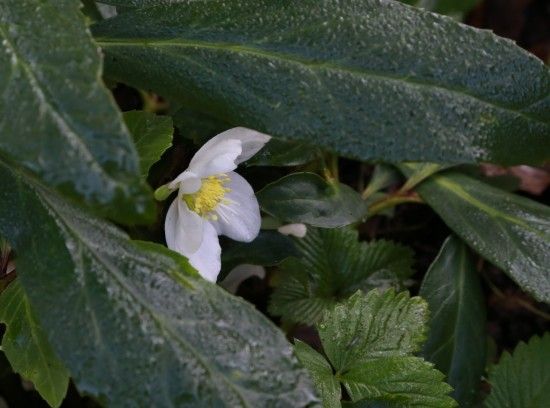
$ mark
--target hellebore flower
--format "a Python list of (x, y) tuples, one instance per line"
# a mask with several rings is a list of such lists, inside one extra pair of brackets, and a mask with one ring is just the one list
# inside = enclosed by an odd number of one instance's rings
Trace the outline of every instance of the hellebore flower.
[(165, 221), (165, 236), (168, 247), (184, 255), (206, 280), (215, 281), (221, 267), (221, 249), (219, 244), (218, 235), (225, 235), (234, 240), (248, 242), (254, 240), (259, 233), (261, 222), (259, 206), (252, 188), (245, 179), (233, 171), (239, 163), (247, 160), (255, 154), (270, 140), (271, 136), (246, 128), (238, 127), (226, 131), (216, 136), (203, 145), (193, 157), (187, 169), (169, 183), (157, 190), (156, 195), (162, 197), (173, 191), (178, 190), (178, 194), (170, 206)]

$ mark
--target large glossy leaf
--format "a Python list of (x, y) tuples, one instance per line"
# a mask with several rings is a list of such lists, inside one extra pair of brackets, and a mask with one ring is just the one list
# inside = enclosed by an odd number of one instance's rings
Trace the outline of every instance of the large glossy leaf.
[(506, 408), (543, 407), (547, 406), (550, 399), (550, 334), (546, 333), (542, 338), (536, 336), (530, 339), (528, 344), (520, 343), (511, 355), (505, 351), (498, 364), (490, 370), (489, 380), (492, 386), (492, 391), (485, 403), (486, 408)]
[(305, 406), (314, 398), (307, 378), (298, 368), (287, 341), (278, 329), (250, 305), (199, 277), (182, 258), (161, 246), (130, 241), (127, 235), (113, 226), (76, 209), (40, 186), (0, 167), (0, 176), (4, 183), (0, 193), (0, 233), (10, 239), (18, 253), (17, 265), (19, 277), (54, 350), (69, 369), (79, 390), (95, 396), (108, 406), (224, 406), (237, 407), (276, 406)]
[(224, 0), (182, 0), (170, 3), (159, 0), (154, 7), (138, 8), (98, 24), (93, 31), (106, 55), (106, 73), (113, 78), (178, 99), (233, 123), (257, 129), (277, 137), (298, 140), (335, 150), (343, 155), (364, 160), (379, 159), (389, 161), (420, 160), (447, 163), (485, 161), (505, 163), (540, 162), (548, 158), (550, 151), (549, 131), (550, 73), (543, 63), (515, 45), (488, 32), (466, 27), (450, 19), (392, 1), (366, 0), (312, 0), (292, 1), (248, 0), (228, 2)]
[(72, 198), (88, 204), (101, 214), (105, 214), (121, 222), (131, 223), (152, 219), (153, 207), (152, 197), (144, 183), (139, 180), (138, 160), (130, 138), (112, 99), (101, 81), (101, 63), (98, 51), (85, 27), (84, 18), (80, 13), (80, 0), (7, 0), (0, 3), (0, 161), (10, 166), (21, 168)]
[(486, 359), (486, 321), (485, 304), (479, 277), (475, 267), (474, 259), (468, 247), (456, 237), (450, 237), (445, 242), (440, 252), (424, 277), (419, 295), (427, 301), (430, 309), (429, 336), (422, 353), (425, 358), (435, 364), (436, 368), (445, 374), (449, 383), (454, 389), (452, 396), (464, 407), (473, 406), (484, 370)]
[(550, 276), (547, 268), (550, 263), (550, 208), (526, 198), (506, 192), (469, 177), (456, 172), (451, 171), (434, 175), (417, 186), (417, 190), (421, 196), (464, 241), (482, 256), (501, 268), (525, 290), (541, 301), (550, 302)]
[(366, 217), (367, 207), (359, 194), (348, 186), (340, 183), (330, 183), (314, 173), (293, 173), (269, 184), (256, 194), (262, 210), (283, 222), (296, 223), (303, 223), (318, 227), (333, 228), (348, 225), (361, 220)]
[(48, 341), (45, 333), (38, 322), (34, 312), (18, 280), (15, 280), (0, 296), (0, 322), (6, 324), (7, 329), (2, 338), (2, 348), (14, 371), (32, 382), (39, 393), (52, 407), (58, 407), (66, 394), (69, 382), (69, 373), (56, 355)]

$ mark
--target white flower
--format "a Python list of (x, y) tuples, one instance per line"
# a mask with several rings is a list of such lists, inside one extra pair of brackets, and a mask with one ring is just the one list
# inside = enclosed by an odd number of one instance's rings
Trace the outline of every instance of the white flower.
[(237, 127), (224, 132), (216, 136), (203, 145), (191, 160), (189, 167), (171, 182), (162, 187), (169, 192), (178, 190), (177, 198), (171, 204), (165, 220), (165, 236), (168, 247), (184, 255), (206, 280), (215, 281), (221, 267), (221, 250), (217, 235), (225, 235), (234, 240), (248, 242), (256, 238), (260, 230), (261, 220), (258, 202), (251, 187), (245, 179), (233, 171), (237, 165), (253, 156), (269, 141), (271, 137), (253, 130)]

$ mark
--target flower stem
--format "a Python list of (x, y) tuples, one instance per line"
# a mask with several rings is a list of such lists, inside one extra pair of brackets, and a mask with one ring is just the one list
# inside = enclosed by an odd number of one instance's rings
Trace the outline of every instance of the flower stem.
[(391, 194), (387, 196), (382, 199), (375, 202), (369, 206), (368, 212), (369, 216), (372, 216), (378, 214), (387, 209), (405, 203), (414, 203), (423, 204), (424, 202), (416, 193), (412, 192), (405, 192), (407, 193), (398, 192), (398, 194)]

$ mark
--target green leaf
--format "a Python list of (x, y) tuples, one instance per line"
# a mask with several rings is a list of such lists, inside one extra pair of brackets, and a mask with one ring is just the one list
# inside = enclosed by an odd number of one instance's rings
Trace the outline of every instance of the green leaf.
[(17, 264), (19, 278), (55, 351), (70, 371), (79, 390), (97, 397), (104, 405), (116, 407), (131, 404), (138, 406), (263, 406), (283, 404), (304, 407), (314, 399), (309, 381), (290, 352), (290, 346), (281, 332), (252, 306), (199, 277), (183, 258), (163, 247), (150, 243), (135, 244), (119, 229), (75, 208), (41, 186), (0, 166), (0, 177), (4, 183), (0, 193), (0, 233), (11, 241), (18, 253)]
[(130, 111), (123, 114), (125, 122), (132, 136), (140, 158), (141, 176), (146, 179), (151, 166), (159, 160), (162, 155), (171, 145), (173, 132), (173, 125), (171, 117), (167, 116), (160, 116), (153, 113), (142, 111)]
[(0, 294), (0, 322), (6, 324), (7, 329), (2, 339), (2, 348), (14, 371), (32, 382), (39, 393), (52, 407), (59, 407), (66, 394), (69, 382), (69, 373), (57, 356), (49, 343), (46, 335), (41, 327), (31, 306), (18, 280), (10, 284), (6, 290)]
[[(331, 364), (321, 362), (319, 354), (297, 343), (299, 358), (310, 371), (317, 389), (323, 397), (331, 400), (335, 399), (333, 383), (335, 379), (343, 385), (353, 402), (364, 400), (360, 406), (407, 407), (415, 406), (430, 407), (455, 407), (456, 403), (446, 395), (451, 389), (443, 380), (443, 374), (434, 369), (432, 365), (420, 358), (411, 356), (418, 350), (425, 339), (427, 315), (427, 304), (419, 297), (410, 298), (408, 292), (396, 293), (392, 289), (381, 294), (377, 289), (365, 294), (358, 292), (341, 304), (326, 312), (321, 323), (317, 325), (324, 351)], [(334, 372), (334, 378), (328, 375)]]
[(276, 139), (271, 139), (261, 151), (251, 159), (247, 161), (247, 166), (299, 166), (315, 160), (319, 154), (318, 149), (303, 143), (288, 142)]
[(403, 163), (397, 166), (403, 173), (407, 175), (407, 182), (403, 185), (402, 190), (411, 190), (417, 185), (434, 174), (445, 169), (449, 167), (449, 166), (439, 164), (435, 163)]
[(489, 375), (489, 381), (492, 386), (492, 391), (485, 403), (486, 408), (509, 408), (542, 407), (546, 406), (550, 400), (550, 334), (546, 333), (542, 338), (532, 337), (528, 344), (520, 343), (514, 351), (513, 355), (505, 352), (501, 358), (500, 363), (492, 368)]
[(366, 205), (359, 194), (349, 187), (341, 183), (335, 184), (326, 181), (318, 175), (311, 173), (293, 173), (269, 184), (256, 194), (262, 210), (283, 222), (296, 223), (303, 223), (318, 227), (333, 228), (347, 225), (361, 220), (366, 217), (367, 209)]
[(359, 289), (368, 290), (377, 287), (402, 287), (402, 282), (412, 274), (413, 253), (409, 248), (390, 242), (382, 240), (369, 243), (359, 242), (357, 232), (350, 229), (321, 229), (309, 228), (305, 238), (295, 240), (300, 255), (284, 261), (281, 265), (282, 273), (280, 283), (276, 288), (270, 302), (269, 310), (274, 315), (282, 316), (285, 320), (309, 324), (316, 322), (321, 318), (324, 311), (332, 307), (338, 300), (346, 298)]
[(398, 170), (393, 166), (384, 163), (380, 163), (375, 166), (373, 173), (370, 179), (367, 187), (362, 194), (363, 199), (373, 199), (376, 194), (382, 190), (389, 187), (401, 179), (401, 176)]
[(307, 368), (318, 391), (321, 397), (324, 408), (337, 408), (341, 407), (340, 399), (341, 397), (341, 389), (338, 381), (333, 374), (332, 368), (324, 357), (304, 342), (296, 340), (294, 348), (297, 356), (303, 366)]
[(413, 406), (438, 408), (457, 407), (456, 403), (446, 395), (450, 391), (450, 387), (443, 381), (444, 375), (433, 368), (431, 364), (417, 357), (389, 357), (389, 358), (367, 361), (355, 366), (339, 377), (353, 401), (359, 401), (363, 399), (386, 402), (384, 406), (408, 408)]
[(452, 396), (463, 407), (473, 406), (477, 396), (486, 361), (486, 347), (487, 343), (485, 303), (480, 281), (475, 265), (475, 261), (468, 247), (456, 237), (450, 237), (444, 243), (439, 254), (430, 267), (423, 280), (419, 295), (427, 301), (431, 312), (429, 325), (430, 332), (422, 353), (427, 360), (435, 364), (435, 367), (447, 376), (448, 382), (454, 389)]
[(177, 2), (151, 1), (146, 4), (155, 6), (138, 8), (97, 24), (92, 31), (106, 54), (106, 72), (110, 77), (141, 88), (147, 88), (237, 125), (250, 127), (280, 138), (314, 144), (352, 158), (392, 162), (419, 161), (456, 163), (490, 161), (504, 164), (544, 162), (550, 154), (550, 70), (539, 60), (514, 44), (491, 33), (462, 25), (448, 18), (390, 1), (368, 0), (306, 0), (282, 3), (265, 0), (248, 0), (229, 2), (222, 0), (182, 0)]
[(408, 292), (396, 293), (392, 288), (382, 293), (375, 289), (363, 295), (360, 291), (346, 301), (325, 314), (322, 322), (318, 325), (319, 333), (326, 355), (337, 373), (343, 373), (363, 363), (373, 360), (392, 357), (408, 356), (418, 351), (426, 338), (427, 305), (425, 301), (418, 297), (410, 298)]
[(0, 3), (0, 104), (0, 161), (10, 167), (15, 167), (75, 200), (86, 204), (99, 214), (106, 215), (122, 223), (150, 222), (154, 214), (154, 204), (148, 187), (140, 180), (137, 155), (112, 98), (101, 81), (101, 62), (97, 47), (92, 41), (80, 10), (81, 5), (79, 0), (7, 0)]
[(224, 247), (222, 254), (222, 259), (223, 269), (227, 271), (241, 264), (249, 264), (265, 266), (273, 266), (279, 264), (285, 259), (291, 256), (296, 256), (299, 254), (292, 239), (289, 237), (274, 231), (261, 231), (256, 239), (249, 243), (244, 242), (232, 241)]
[(418, 194), (434, 209), (450, 228), (454, 230), (466, 243), (482, 256), (502, 269), (526, 291), (533, 295), (536, 299), (550, 303), (550, 281), (548, 277), (548, 266), (550, 262), (550, 208), (528, 199), (501, 190), (456, 172), (447, 172), (437, 174), (426, 180), (417, 187)]

